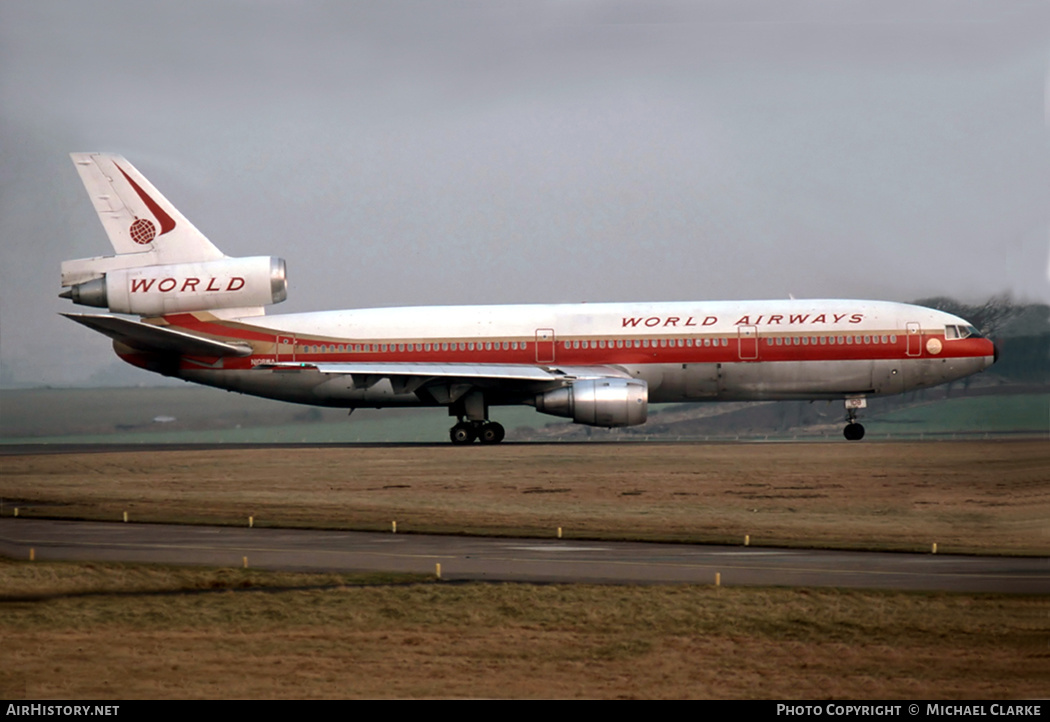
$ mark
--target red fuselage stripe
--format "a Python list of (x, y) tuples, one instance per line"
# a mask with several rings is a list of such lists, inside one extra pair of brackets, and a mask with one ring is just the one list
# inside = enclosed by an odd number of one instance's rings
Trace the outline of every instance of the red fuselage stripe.
[[(225, 361), (224, 369), (249, 368), (261, 362), (283, 361), (310, 362), (391, 362), (414, 363), (615, 365), (833, 361), (987, 357), (994, 353), (991, 342), (982, 338), (945, 340), (943, 333), (908, 335), (899, 331), (861, 334), (763, 334), (756, 339), (713, 335), (600, 338), (558, 337), (553, 362), (537, 363), (535, 340), (518, 338), (394, 340), (307, 338), (251, 327), (237, 322), (203, 321), (188, 313), (165, 317), (171, 325), (219, 339), (254, 341), (266, 344), (266, 353)], [(295, 340), (278, 348), (273, 345), (279, 336)]]

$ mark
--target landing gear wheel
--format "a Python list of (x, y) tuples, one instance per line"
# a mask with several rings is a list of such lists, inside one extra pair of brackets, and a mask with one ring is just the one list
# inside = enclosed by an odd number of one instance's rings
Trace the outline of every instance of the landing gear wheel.
[(478, 438), (482, 444), (498, 444), (505, 438), (505, 429), (501, 424), (494, 422), (487, 422), (481, 426)]
[(462, 445), (473, 443), (477, 437), (475, 429), (471, 424), (465, 423), (458, 423), (450, 429), (450, 439), (453, 444)]
[(863, 425), (853, 422), (847, 425), (844, 430), (844, 436), (846, 440), (853, 441), (861, 440), (864, 436), (865, 431)]

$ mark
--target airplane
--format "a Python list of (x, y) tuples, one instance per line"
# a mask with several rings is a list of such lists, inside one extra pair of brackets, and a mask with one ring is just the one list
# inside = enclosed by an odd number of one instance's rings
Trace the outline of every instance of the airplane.
[(444, 407), (457, 421), (449, 431), (453, 444), (497, 444), (505, 438), (504, 427), (489, 417), (491, 407), (528, 404), (538, 411), (586, 425), (613, 428), (644, 424), (650, 403), (758, 400), (843, 400), (846, 414), (845, 439), (855, 441), (865, 436), (856, 414), (872, 398), (943, 384), (985, 370), (998, 359), (995, 345), (966, 320), (942, 311), (896, 302), (845, 300), (777, 300), (402, 307), (271, 315), (264, 308), (287, 298), (286, 264), (278, 257), (229, 258), (213, 245), (125, 157), (105, 153), (72, 153), (72, 158), (116, 255), (66, 261), (61, 266), (62, 299), (124, 315), (62, 314), (111, 338), (118, 357), (137, 367), (191, 382), (284, 401), (330, 407)]

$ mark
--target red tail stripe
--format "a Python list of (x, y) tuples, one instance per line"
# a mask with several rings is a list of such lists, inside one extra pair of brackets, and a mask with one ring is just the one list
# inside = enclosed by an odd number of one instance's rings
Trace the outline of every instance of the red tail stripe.
[(160, 235), (167, 233), (175, 228), (175, 221), (147, 194), (135, 183), (119, 165), (116, 165), (118, 169), (143, 201), (160, 224)]

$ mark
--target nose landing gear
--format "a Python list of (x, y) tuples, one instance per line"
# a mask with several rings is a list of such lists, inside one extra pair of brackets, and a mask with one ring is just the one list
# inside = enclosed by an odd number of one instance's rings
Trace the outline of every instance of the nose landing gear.
[(844, 430), (844, 436), (847, 440), (852, 441), (861, 440), (865, 434), (865, 430), (862, 424), (853, 422), (847, 424)]
[(847, 441), (856, 441), (860, 440), (864, 437), (865, 431), (864, 426), (856, 422), (857, 409), (866, 408), (866, 399), (864, 396), (846, 397), (844, 404), (847, 414), (847, 424), (844, 430), (844, 436)]

